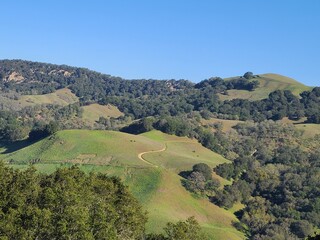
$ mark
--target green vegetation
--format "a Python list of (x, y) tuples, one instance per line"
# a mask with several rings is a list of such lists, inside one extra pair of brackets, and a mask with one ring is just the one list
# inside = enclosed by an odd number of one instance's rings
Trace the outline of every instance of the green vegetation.
[[(247, 71), (243, 76), (223, 80), (217, 77), (206, 79), (196, 84), (183, 80), (127, 80), (91, 71), (87, 69), (15, 60), (2, 60), (0, 71), (0, 159), (17, 169), (26, 167), (31, 164), (43, 172), (54, 173), (58, 167), (77, 165), (86, 173), (97, 172), (120, 177), (149, 214), (150, 218), (146, 225), (147, 239), (175, 239), (175, 233), (184, 238), (198, 238), (198, 235), (191, 237), (185, 232), (187, 228), (198, 229), (197, 223), (188, 217), (194, 216), (210, 239), (239, 239), (245, 236), (251, 239), (293, 239), (302, 238), (320, 228), (319, 187), (319, 153), (320, 131), (317, 126), (320, 122), (320, 87), (310, 88), (289, 78), (273, 74), (256, 75)], [(168, 226), (166, 222), (179, 222)]]
[[(130, 135), (119, 132), (93, 130), (95, 131), (85, 130), (67, 130), (58, 132), (55, 134), (20, 150), (11, 153), (5, 154), (0, 158), (10, 163), (21, 164), (28, 164), (37, 158), (37, 163), (63, 163), (86, 164), (105, 165), (107, 164), (125, 166), (148, 166), (137, 157), (140, 152), (149, 151), (162, 148), (162, 144), (158, 142), (148, 139), (142, 136)], [(126, 148), (126, 152), (122, 150)]]
[[(137, 129), (141, 128), (143, 132), (155, 128), (164, 132), (181, 136), (196, 137), (204, 146), (223, 154), (225, 146), (220, 146), (219, 133), (215, 134), (217, 139), (212, 138), (208, 132), (196, 128), (197, 123), (189, 124), (178, 119), (185, 118), (193, 119), (199, 122), (202, 117), (206, 119), (214, 118), (238, 120), (252, 120), (259, 122), (269, 119), (280, 120), (286, 117), (295, 121), (305, 118), (308, 123), (320, 123), (319, 111), (320, 95), (319, 87), (301, 93), (301, 98), (294, 95), (290, 90), (297, 92), (311, 89), (305, 88), (290, 79), (275, 75), (254, 75), (250, 72), (245, 73), (243, 77), (239, 77), (226, 80), (219, 78), (210, 78), (195, 84), (184, 80), (176, 81), (172, 80), (168, 81), (146, 80), (130, 81), (94, 72), (84, 69), (23, 61), (13, 61), (3, 60), (0, 72), (3, 77), (0, 82), (2, 97), (6, 99), (0, 108), (0, 137), (5, 141), (12, 141), (21, 140), (27, 137), (32, 129), (37, 129), (39, 125), (46, 125), (52, 120), (57, 121), (60, 129), (76, 129), (80, 128), (118, 130), (122, 128), (125, 132), (135, 133), (133, 124), (130, 130), (123, 126), (138, 118), (142, 118), (138, 123), (144, 125), (144, 129), (138, 125)], [(265, 99), (254, 101), (243, 99), (235, 99), (228, 101), (220, 101), (218, 95), (233, 90), (240, 91), (244, 90), (255, 93), (260, 89), (267, 90), (266, 86), (258, 88), (261, 82), (278, 82), (279, 89), (286, 89), (269, 92)], [(14, 102), (20, 99), (26, 99), (33, 104), (26, 106), (22, 105), (17, 108), (10, 101)], [(154, 117), (153, 122), (149, 122), (150, 116)], [(213, 127), (220, 130), (218, 123)]]
[(231, 144), (237, 146), (233, 151), (239, 155), (231, 164), (223, 164), (216, 167), (215, 171), (222, 177), (233, 180), (232, 185), (227, 185), (221, 190), (216, 191), (213, 202), (225, 208), (232, 208), (233, 204), (240, 202), (246, 206), (237, 213), (242, 223), (249, 227), (246, 232), (253, 239), (276, 239), (281, 236), (287, 239), (305, 238), (319, 227), (319, 216), (320, 212), (317, 206), (320, 197), (314, 193), (318, 191), (319, 185), (319, 141), (317, 137), (304, 140), (299, 137), (301, 133), (295, 130), (294, 126), (284, 125), (282, 123), (264, 122), (262, 123), (243, 123), (236, 126), (237, 133), (241, 136)]
[[(148, 220), (146, 227), (147, 233), (163, 233), (163, 229), (168, 222), (175, 222), (194, 216), (210, 239), (217, 239), (225, 234), (232, 239), (242, 239), (243, 235), (232, 226), (232, 222), (237, 220), (233, 214), (212, 204), (208, 200), (195, 198), (182, 187), (181, 178), (178, 173), (189, 169), (194, 165), (200, 162), (206, 162), (211, 168), (219, 164), (228, 161), (221, 156), (203, 147), (194, 140), (184, 137), (178, 137), (155, 131), (148, 132), (141, 135), (133, 135), (111, 131), (64, 130), (42, 140), (10, 153), (2, 153), (1, 158), (16, 168), (26, 168), (28, 163), (34, 159), (40, 159), (34, 165), (39, 171), (51, 173), (59, 167), (77, 164), (80, 169), (88, 173), (92, 171), (99, 172), (112, 176), (119, 176), (142, 205), (144, 210), (148, 211)], [(142, 157), (153, 165), (151, 165), (141, 160), (138, 156), (141, 152), (146, 152)], [(167, 145), (166, 149), (161, 152), (154, 152), (161, 149)]]
[(1, 214), (0, 227), (0, 238), (9, 240), (22, 239), (94, 239), (152, 239), (173, 240), (180, 239), (187, 240), (208, 239), (201, 229), (200, 225), (193, 216), (184, 221), (180, 221), (176, 223), (168, 222), (164, 229), (165, 234), (145, 234), (146, 213), (138, 202), (130, 193), (117, 177), (110, 177), (104, 174), (91, 172), (87, 174), (74, 166), (67, 168), (60, 168), (48, 175), (37, 173), (34, 167), (30, 167), (24, 171), (14, 170), (0, 163), (0, 210)]
[[(226, 94), (219, 94), (219, 98), (222, 100), (243, 99), (247, 99), (252, 101), (259, 100), (267, 98), (270, 93), (277, 90), (289, 90), (297, 96), (304, 91), (308, 91), (312, 89), (304, 85), (295, 80), (281, 75), (275, 74), (264, 74), (256, 75), (255, 80), (259, 81), (259, 85), (254, 91), (242, 90), (228, 90)], [(227, 81), (228, 81), (234, 78), (228, 78)]]
[(59, 169), (49, 175), (42, 175), (36, 173), (35, 169), (30, 168), (23, 172), (11, 169), (0, 164), (0, 210), (1, 214), (0, 229), (0, 238), (9, 240), (20, 239), (113, 239), (141, 239), (144, 234), (145, 224), (147, 220), (145, 213), (141, 208), (141, 206), (128, 191), (126, 187), (116, 177), (108, 177), (105, 175), (92, 173), (87, 175), (76, 167)]
[(295, 124), (294, 126), (298, 129), (302, 131), (303, 132), (303, 136), (307, 138), (313, 137), (319, 134), (320, 134), (320, 125), (318, 124)]

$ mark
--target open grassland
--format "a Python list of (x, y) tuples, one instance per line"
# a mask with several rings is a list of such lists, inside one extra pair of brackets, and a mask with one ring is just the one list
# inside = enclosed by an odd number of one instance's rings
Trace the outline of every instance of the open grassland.
[(316, 135), (320, 134), (320, 125), (318, 124), (306, 124), (303, 123), (299, 124), (295, 124), (295, 127), (303, 132), (303, 137), (307, 138), (314, 137)]
[[(229, 100), (239, 98), (241, 99), (258, 100), (267, 98), (270, 93), (276, 90), (288, 90), (292, 91), (295, 95), (299, 96), (300, 93), (304, 91), (311, 90), (311, 87), (306, 86), (291, 78), (276, 74), (262, 74), (257, 76), (260, 76), (255, 78), (252, 80), (257, 80), (260, 82), (260, 86), (253, 91), (241, 90), (228, 90), (228, 95), (219, 94), (220, 100)], [(233, 79), (229, 78), (225, 81)]]
[[(8, 162), (15, 168), (26, 168), (28, 162), (37, 159), (38, 163), (34, 165), (40, 172), (51, 172), (62, 166), (69, 166), (76, 163), (84, 172), (101, 172), (120, 177), (129, 187), (131, 191), (148, 212), (149, 218), (147, 225), (147, 232), (160, 232), (167, 222), (172, 221), (184, 220), (190, 216), (195, 216), (210, 239), (244, 239), (243, 234), (239, 232), (232, 226), (232, 222), (237, 220), (233, 213), (218, 207), (205, 199), (198, 199), (194, 197), (181, 186), (181, 178), (177, 173), (182, 170), (191, 170), (193, 164), (204, 162), (213, 167), (221, 163), (228, 162), (223, 157), (203, 147), (194, 140), (183, 137), (178, 137), (165, 134), (158, 131), (153, 131), (140, 135), (132, 135), (124, 133), (109, 131), (69, 130), (65, 130), (57, 133), (53, 136), (9, 153), (4, 147), (0, 158)], [(141, 160), (138, 156), (144, 151), (143, 157), (149, 164)], [(229, 184), (226, 180), (219, 178), (225, 184)], [(162, 152), (154, 152), (162, 149)]]
[(311, 138), (315, 136), (320, 134), (320, 125), (318, 124), (306, 123), (304, 122), (308, 119), (305, 117), (299, 120), (295, 121), (287, 119), (289, 118), (284, 118), (280, 121), (284, 122), (282, 123), (293, 124), (295, 128), (302, 132), (302, 137), (305, 138)]
[(97, 121), (98, 121), (100, 117), (108, 118), (112, 117), (116, 118), (124, 115), (123, 114), (123, 113), (119, 111), (120, 110), (116, 107), (112, 105), (102, 105), (98, 104), (94, 103), (96, 104), (91, 104), (87, 106), (82, 107), (83, 111), (83, 113), (82, 117), (84, 121), (89, 123), (93, 124)]

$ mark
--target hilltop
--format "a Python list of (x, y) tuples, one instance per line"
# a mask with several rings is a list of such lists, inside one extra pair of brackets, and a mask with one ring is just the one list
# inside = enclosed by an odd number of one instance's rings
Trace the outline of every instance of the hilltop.
[[(285, 117), (294, 118), (309, 117), (308, 121), (316, 123), (313, 110), (303, 109), (315, 106), (306, 102), (307, 95), (312, 89), (290, 78), (276, 74), (263, 74), (255, 75), (249, 72), (242, 76), (223, 79), (217, 77), (206, 79), (196, 84), (186, 80), (154, 80), (150, 79), (130, 80), (99, 73), (83, 68), (16, 60), (0, 60), (0, 81), (1, 101), (0, 110), (17, 111), (24, 112), (34, 110), (39, 120), (57, 119), (56, 112), (64, 112), (64, 116), (69, 113), (68, 122), (65, 118), (62, 122), (68, 128), (97, 128), (98, 119), (106, 123), (105, 119), (127, 117), (131, 117), (131, 120), (152, 116), (187, 114), (194, 111), (203, 112), (208, 111), (222, 118), (232, 120), (250, 120), (259, 121), (267, 119), (275, 120)], [(281, 98), (282, 105), (289, 105), (282, 108), (275, 106), (272, 101)], [(115, 125), (122, 125), (130, 122), (129, 118), (123, 119)], [(54, 109), (48, 112), (44, 108)]]
[[(270, 93), (277, 90), (289, 90), (298, 97), (303, 91), (308, 91), (312, 89), (312, 88), (305, 85), (301, 83), (294, 79), (284, 76), (278, 74), (270, 73), (267, 74), (261, 74), (255, 75), (255, 79), (260, 83), (258, 87), (253, 91), (241, 90), (228, 90), (226, 95), (222, 95), (224, 94), (219, 94), (220, 99), (225, 100), (240, 99), (259, 100), (267, 98)], [(240, 78), (238, 77), (226, 78), (225, 81), (229, 81), (233, 79)]]

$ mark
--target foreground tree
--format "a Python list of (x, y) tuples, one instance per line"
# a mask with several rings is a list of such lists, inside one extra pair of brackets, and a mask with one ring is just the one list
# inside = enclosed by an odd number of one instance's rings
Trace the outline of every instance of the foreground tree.
[(96, 239), (139, 239), (143, 237), (147, 218), (137, 201), (128, 191), (118, 178), (113, 177), (109, 177), (103, 174), (86, 174), (76, 167), (60, 169), (49, 175), (40, 175), (32, 167), (25, 171), (14, 170), (1, 164), (0, 166), (0, 239)]
[(185, 221), (179, 221), (176, 223), (168, 223), (164, 229), (165, 230), (165, 234), (150, 234), (146, 236), (146, 240), (204, 240), (208, 239), (206, 235), (202, 232), (201, 233), (201, 228), (199, 224), (194, 217), (190, 217)]

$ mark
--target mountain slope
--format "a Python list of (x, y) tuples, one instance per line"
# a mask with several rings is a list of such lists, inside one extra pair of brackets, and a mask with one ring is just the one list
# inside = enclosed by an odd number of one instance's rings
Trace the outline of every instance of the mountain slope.
[[(8, 153), (3, 148), (0, 159), (10, 162), (12, 166), (20, 168), (26, 167), (28, 162), (37, 161), (35, 165), (40, 171), (49, 172), (64, 164), (78, 163), (86, 172), (95, 171), (104, 172), (121, 177), (149, 213), (149, 220), (147, 227), (147, 232), (160, 232), (167, 222), (185, 219), (190, 216), (195, 216), (211, 239), (242, 239), (243, 235), (232, 227), (232, 222), (237, 220), (235, 216), (228, 211), (218, 207), (204, 199), (196, 199), (181, 186), (181, 178), (177, 173), (182, 170), (190, 170), (193, 164), (204, 162), (213, 167), (221, 163), (228, 162), (223, 157), (203, 147), (194, 140), (183, 137), (177, 137), (154, 131), (140, 135), (133, 135), (110, 131), (66, 130), (57, 133), (53, 136), (42, 140), (19, 150)], [(138, 157), (141, 152), (147, 152), (142, 157), (152, 164), (144, 162)], [(166, 146), (165, 150), (161, 152), (153, 152), (164, 148)]]

